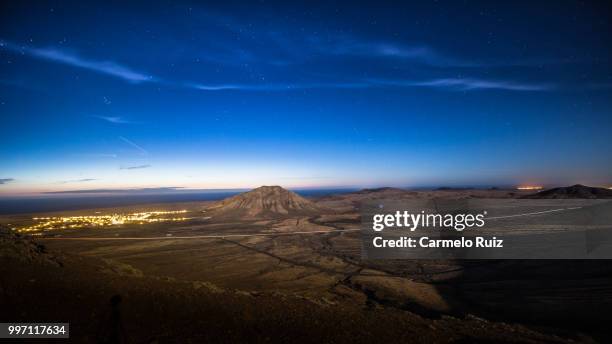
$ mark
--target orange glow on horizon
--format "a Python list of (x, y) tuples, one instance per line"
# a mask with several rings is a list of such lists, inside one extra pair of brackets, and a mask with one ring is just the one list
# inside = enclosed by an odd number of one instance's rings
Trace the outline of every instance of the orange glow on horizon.
[(521, 186), (517, 187), (517, 190), (541, 190), (544, 188), (541, 186)]

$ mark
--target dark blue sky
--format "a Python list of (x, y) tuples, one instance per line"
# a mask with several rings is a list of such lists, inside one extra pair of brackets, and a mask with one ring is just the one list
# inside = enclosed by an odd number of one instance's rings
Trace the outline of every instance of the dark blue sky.
[(612, 86), (610, 9), (601, 4), (586, 2), (511, 2), (441, 1), (399, 5), (389, 2), (246, 2), (199, 3), (177, 2), (106, 3), (54, 1), (2, 2), (0, 26), (0, 110), (3, 131), (0, 140), (0, 194), (82, 189), (146, 187), (231, 188), (275, 184), (292, 187), (393, 185), (397, 186), (527, 184), (612, 184)]

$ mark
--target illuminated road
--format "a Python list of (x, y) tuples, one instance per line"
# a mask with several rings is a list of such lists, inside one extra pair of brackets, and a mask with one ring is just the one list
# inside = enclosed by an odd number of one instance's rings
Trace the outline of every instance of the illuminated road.
[(489, 220), (500, 219), (517, 217), (528, 216), (532, 216), (539, 215), (556, 212), (571, 210), (581, 209), (584, 207), (571, 207), (569, 208), (562, 208), (543, 211), (526, 213), (521, 214), (509, 215), (505, 216), (487, 217), (484, 219)]
[(36, 239), (53, 240), (71, 240), (92, 241), (115, 240), (164, 240), (187, 239), (219, 239), (233, 237), (250, 237), (273, 236), (301, 235), (304, 234), (320, 234), (340, 232), (345, 232), (360, 231), (360, 229), (345, 229), (343, 230), (311, 231), (286, 232), (272, 233), (237, 234), (217, 235), (180, 236), (145, 237), (40, 237)]

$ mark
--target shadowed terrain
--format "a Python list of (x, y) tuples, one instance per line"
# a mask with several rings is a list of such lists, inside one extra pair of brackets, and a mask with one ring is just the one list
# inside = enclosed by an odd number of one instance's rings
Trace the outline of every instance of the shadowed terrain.
[(182, 280), (172, 278), (146, 275), (132, 266), (114, 261), (50, 252), (43, 246), (3, 230), (0, 234), (1, 308), (0, 321), (24, 322), (29, 321), (70, 321), (71, 340), (78, 342), (102, 342), (118, 338), (122, 341), (134, 343), (173, 342), (349, 342), (369, 343), (377, 341), (394, 342), (449, 342), (472, 341), (488, 342), (521, 341), (530, 343), (551, 342), (566, 342), (562, 338), (537, 332), (522, 326), (491, 322), (472, 316), (461, 319), (445, 316), (438, 319), (428, 319), (412, 313), (384, 307), (371, 305), (365, 308), (347, 300), (333, 302), (292, 293), (243, 291), (219, 287), (209, 282)]
[(541, 199), (566, 199), (570, 198), (585, 199), (600, 199), (604, 198), (607, 199), (612, 198), (612, 190), (603, 188), (583, 186), (578, 184), (567, 187), (560, 187), (542, 191), (532, 195), (525, 196), (524, 198)]

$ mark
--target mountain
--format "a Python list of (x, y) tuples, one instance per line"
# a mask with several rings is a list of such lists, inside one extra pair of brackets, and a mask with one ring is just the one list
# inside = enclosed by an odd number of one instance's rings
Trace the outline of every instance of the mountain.
[(571, 186), (554, 188), (542, 191), (535, 194), (525, 196), (522, 198), (537, 199), (603, 199), (612, 198), (612, 190), (603, 188), (585, 186), (578, 184)]
[(223, 200), (214, 204), (205, 210), (213, 216), (234, 217), (270, 217), (300, 215), (316, 215), (325, 209), (312, 202), (294, 193), (279, 186), (262, 186), (255, 189)]

